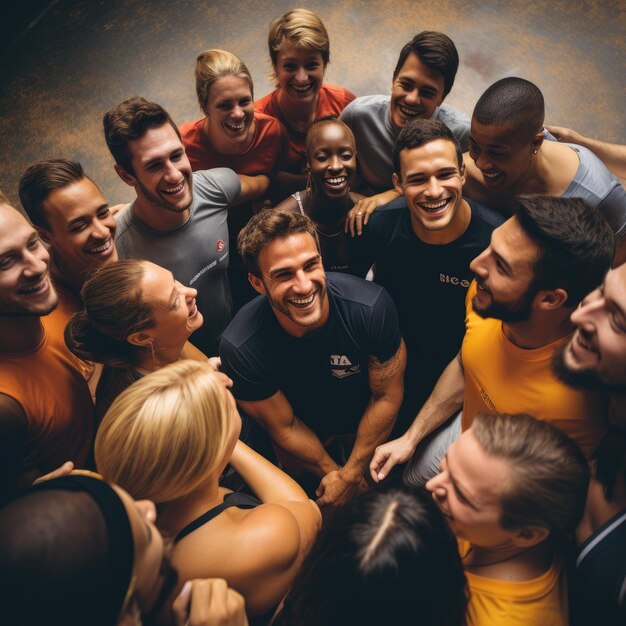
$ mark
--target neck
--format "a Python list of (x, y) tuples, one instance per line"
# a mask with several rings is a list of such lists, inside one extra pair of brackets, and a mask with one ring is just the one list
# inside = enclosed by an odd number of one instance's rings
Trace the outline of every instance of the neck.
[(612, 495), (612, 500), (608, 501), (605, 495), (603, 485), (594, 478), (591, 479), (583, 518), (576, 530), (576, 542), (579, 545), (608, 521), (613, 517), (626, 510), (626, 485), (624, 480), (618, 471)]
[(225, 155), (237, 155), (241, 154), (247, 150), (251, 144), (254, 138), (256, 126), (256, 121), (254, 118), (247, 130), (246, 140), (242, 143), (235, 143), (222, 135), (215, 137), (211, 132), (208, 115), (203, 123), (203, 130), (209, 144), (219, 153)]
[(540, 147), (536, 155), (534, 155), (527, 171), (523, 177), (509, 190), (509, 194), (513, 197), (522, 194), (535, 194), (546, 195), (550, 188), (550, 165), (547, 161), (544, 149)]
[(305, 104), (299, 104), (296, 108), (280, 87), (277, 93), (277, 104), (282, 113), (283, 117), (288, 121), (289, 125), (297, 131), (305, 134), (309, 127), (314, 120), (316, 115), (319, 92), (313, 100)]
[(175, 362), (180, 359), (184, 344), (182, 346), (162, 348), (157, 346), (153, 350), (149, 348), (143, 348), (135, 369), (143, 373), (149, 373), (160, 369), (165, 366)]
[(569, 318), (572, 310), (561, 307), (561, 309), (541, 314), (534, 311), (529, 319), (521, 322), (503, 322), (503, 331), (507, 339), (516, 346), (523, 349), (535, 349), (543, 347), (568, 335), (573, 332), (574, 328)]
[(63, 259), (59, 257), (51, 249), (51, 254), (50, 273), (52, 277), (57, 283), (69, 285), (75, 292), (80, 292), (84, 282), (84, 277), (87, 272), (87, 268), (74, 266), (66, 264)]
[(509, 542), (498, 546), (488, 547), (481, 547), (472, 544), (472, 549), (463, 560), (464, 567), (467, 569), (479, 569), (501, 564), (511, 564), (519, 562), (524, 562), (535, 563), (540, 562), (552, 556), (553, 549), (550, 541), (544, 540), (537, 544), (527, 547), (521, 547)]
[(22, 352), (33, 349), (39, 345), (44, 337), (44, 329), (39, 316), (7, 316), (5, 317), (0, 317), (0, 352), (14, 353), (18, 352)]
[(154, 230), (167, 232), (175, 229), (187, 222), (190, 216), (190, 210), (187, 209), (181, 212), (172, 211), (152, 202), (139, 192), (134, 204), (134, 211), (137, 218), (146, 225)]
[(312, 189), (304, 198), (303, 203), (306, 213), (315, 223), (327, 227), (329, 231), (334, 227), (343, 227), (347, 213), (355, 205), (348, 193), (339, 198), (330, 198)]
[(412, 228), (416, 236), (425, 243), (433, 245), (446, 245), (456, 240), (463, 235), (470, 223), (472, 214), (470, 205), (463, 199), (462, 199), (451, 222), (444, 228), (440, 230), (428, 230), (410, 213)]
[(182, 497), (159, 505), (158, 518), (158, 527), (172, 536), (176, 536), (183, 528), (205, 512), (221, 503), (223, 499), (218, 483), (219, 473), (214, 471), (207, 479), (205, 483), (197, 488), (192, 492)]

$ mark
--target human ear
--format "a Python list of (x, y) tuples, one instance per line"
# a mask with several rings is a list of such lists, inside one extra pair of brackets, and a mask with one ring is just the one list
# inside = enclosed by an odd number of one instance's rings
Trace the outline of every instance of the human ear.
[(127, 172), (124, 168), (117, 164), (115, 164), (114, 167), (115, 171), (123, 182), (130, 186), (135, 186), (137, 180), (135, 176), (133, 176)]
[(265, 287), (262, 280), (256, 276), (249, 272), (248, 275), (248, 279), (253, 288), (261, 295), (266, 295)]
[(539, 292), (539, 307), (545, 310), (554, 310), (564, 306), (568, 298), (567, 292), (561, 288), (550, 290), (544, 290)]
[(519, 547), (524, 547), (529, 548), (539, 544), (546, 539), (547, 539), (550, 533), (548, 528), (536, 526), (528, 526), (514, 532), (513, 543)]
[(126, 337), (126, 341), (131, 344), (140, 347), (147, 347), (152, 344), (154, 340), (152, 336), (142, 331), (132, 333)]
[(395, 190), (398, 194), (402, 196), (404, 195), (404, 191), (401, 180), (397, 173), (394, 172), (392, 175), (392, 182)]
[(537, 154), (538, 151), (542, 144), (544, 140), (544, 138), (543, 129), (538, 133), (536, 134), (532, 141), (531, 146), (533, 153), (533, 154)]

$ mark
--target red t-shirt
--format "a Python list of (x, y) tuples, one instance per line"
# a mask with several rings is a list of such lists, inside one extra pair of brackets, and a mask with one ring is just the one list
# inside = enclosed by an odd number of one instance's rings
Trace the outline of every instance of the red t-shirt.
[[(276, 118), (281, 122), (287, 132), (289, 140), (289, 147), (286, 156), (282, 159), (281, 169), (302, 175), (306, 163), (305, 146), (306, 134), (290, 128), (287, 121), (278, 105), (277, 98), (277, 89), (255, 102), (255, 110), (259, 111)], [(344, 88), (328, 84), (323, 84), (319, 93), (315, 118), (331, 115), (339, 115), (347, 105), (356, 98), (355, 94)]]
[(273, 117), (260, 112), (254, 111), (256, 126), (253, 141), (243, 153), (236, 155), (227, 155), (217, 152), (210, 142), (203, 129), (206, 117), (191, 122), (187, 122), (179, 126), (186, 152), (191, 164), (193, 171), (222, 167), (229, 167), (239, 174), (251, 176), (263, 174), (270, 175), (278, 166), (283, 150), (287, 149), (287, 133), (279, 121)]

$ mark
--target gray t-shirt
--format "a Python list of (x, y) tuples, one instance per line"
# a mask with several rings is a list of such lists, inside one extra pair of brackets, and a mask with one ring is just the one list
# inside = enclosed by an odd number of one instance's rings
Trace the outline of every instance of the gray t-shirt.
[(604, 164), (598, 157), (585, 147), (573, 144), (565, 144), (577, 153), (580, 161), (577, 171), (570, 185), (562, 195), (562, 197), (575, 197), (584, 199), (592, 206), (600, 210), (618, 238), (626, 238), (626, 191), (619, 180), (611, 174)]
[(134, 210), (134, 201), (116, 216), (117, 224), (116, 245), (120, 259), (133, 258), (148, 260), (169, 269), (180, 283), (198, 289), (197, 305), (204, 317), (204, 325), (191, 336), (190, 341), (209, 356), (215, 355), (222, 332), (230, 321), (232, 304), (227, 272), (229, 253), (229, 239), (227, 223), (227, 210), (241, 192), (241, 183), (237, 174), (227, 167), (193, 172), (193, 199), (190, 209), (190, 218), (185, 224), (171, 231), (163, 232), (152, 229), (138, 219)]
[[(390, 95), (372, 95), (359, 97), (346, 106), (339, 118), (351, 128), (355, 137), (357, 152), (358, 171), (363, 182), (369, 187), (371, 192), (378, 193), (392, 188), (393, 164), (392, 160), (393, 146), (399, 132), (389, 121)], [(436, 109), (432, 119), (440, 120), (449, 128), (460, 143), (462, 151), (467, 151), (469, 142), (470, 120), (468, 116), (443, 103)]]

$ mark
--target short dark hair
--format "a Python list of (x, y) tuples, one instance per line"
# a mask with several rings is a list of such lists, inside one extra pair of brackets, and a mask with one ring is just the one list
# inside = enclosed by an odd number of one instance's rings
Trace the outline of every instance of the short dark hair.
[(316, 229), (313, 222), (307, 216), (290, 211), (271, 209), (265, 209), (252, 217), (245, 227), (241, 230), (237, 239), (237, 247), (240, 255), (249, 272), (259, 278), (263, 277), (258, 265), (258, 257), (262, 249), (275, 239), (287, 237), (290, 235), (302, 232), (310, 234), (313, 238), (319, 252), (320, 248)]
[(385, 489), (375, 488), (340, 508), (327, 520), (295, 580), (277, 621), (278, 626), (294, 624), (301, 626), (344, 626), (351, 623), (361, 626), (402, 623), (408, 614), (419, 616), (419, 623), (440, 626), (460, 626), (464, 624), (467, 601), (465, 576), (454, 537), (432, 497), (423, 490), (392, 486)]
[(542, 129), (545, 115), (545, 107), (543, 95), (540, 89), (528, 80), (516, 77), (506, 77), (492, 84), (481, 96), (474, 107), (473, 118), (482, 125), (497, 126), (512, 125), (517, 131), (522, 131), (531, 138)]
[(356, 143), (352, 129), (342, 120), (338, 119), (337, 115), (328, 115), (317, 118), (313, 121), (306, 134), (305, 147), (307, 154), (307, 161), (308, 159), (308, 152), (311, 146), (312, 138), (316, 131), (322, 127), (330, 124), (334, 124), (342, 127), (347, 134), (351, 139), (356, 149)]
[(414, 53), (424, 65), (442, 75), (444, 80), (444, 99), (452, 89), (459, 63), (458, 51), (453, 41), (445, 34), (435, 31), (422, 31), (413, 37), (401, 50), (393, 75), (394, 81), (410, 54)]
[(36, 226), (44, 228), (49, 227), (44, 211), (43, 204), (52, 191), (65, 187), (86, 177), (81, 164), (76, 161), (67, 159), (53, 159), (40, 161), (28, 167), (20, 179), (19, 184), (19, 197), (25, 211), (32, 223)]
[(130, 174), (134, 175), (128, 143), (141, 137), (150, 129), (157, 128), (169, 123), (175, 131), (182, 144), (182, 140), (179, 130), (166, 110), (157, 103), (149, 101), (142, 97), (135, 96), (115, 106), (104, 115), (103, 122), (105, 139), (108, 147), (117, 164)]
[(395, 173), (400, 177), (401, 171), (400, 153), (404, 150), (417, 148), (438, 139), (448, 140), (454, 145), (460, 170), (463, 164), (463, 158), (461, 149), (457, 139), (452, 132), (445, 124), (438, 120), (430, 119), (418, 119), (405, 124), (401, 130), (394, 144), (393, 153), (393, 164)]
[(615, 242), (613, 233), (600, 211), (582, 199), (535, 195), (519, 197), (512, 202), (511, 207), (516, 218), (524, 231), (539, 247), (540, 253), (534, 264), (534, 290), (562, 288), (568, 293), (567, 306), (574, 307), (590, 292), (600, 284), (611, 265), (614, 254)]

